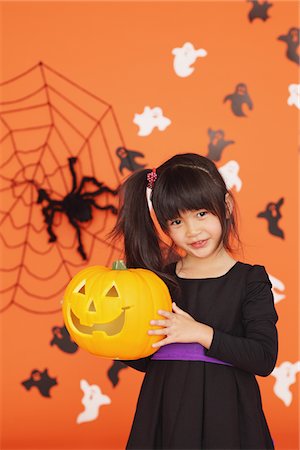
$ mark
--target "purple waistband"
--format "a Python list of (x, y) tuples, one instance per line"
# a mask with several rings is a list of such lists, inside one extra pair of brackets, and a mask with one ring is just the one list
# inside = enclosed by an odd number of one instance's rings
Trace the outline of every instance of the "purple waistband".
[(195, 343), (175, 343), (171, 344), (168, 344), (159, 348), (157, 352), (152, 355), (152, 360), (178, 360), (201, 361), (208, 362), (232, 366), (232, 364), (224, 362), (215, 358), (211, 357), (205, 355), (205, 348), (201, 344)]

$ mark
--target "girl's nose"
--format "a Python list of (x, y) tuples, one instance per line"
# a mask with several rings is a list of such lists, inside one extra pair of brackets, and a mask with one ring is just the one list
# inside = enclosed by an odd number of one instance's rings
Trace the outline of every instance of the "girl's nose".
[(186, 229), (186, 233), (188, 237), (196, 236), (196, 235), (200, 234), (201, 230), (199, 224), (195, 224), (191, 223), (192, 224), (188, 224)]

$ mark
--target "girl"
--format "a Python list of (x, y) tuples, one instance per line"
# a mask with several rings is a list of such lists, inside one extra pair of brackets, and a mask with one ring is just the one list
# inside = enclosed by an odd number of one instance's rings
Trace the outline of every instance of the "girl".
[[(156, 272), (168, 285), (174, 302), (172, 312), (160, 311), (161, 320), (151, 320), (148, 333), (165, 336), (157, 345), (158, 350), (150, 357), (135, 361), (124, 361), (129, 365), (146, 373), (144, 378), (131, 431), (126, 449), (274, 449), (272, 438), (263, 412), (260, 391), (255, 375), (266, 377), (273, 371), (277, 357), (277, 318), (269, 278), (263, 266), (246, 264), (232, 258), (232, 237), (238, 239), (236, 227), (234, 199), (213, 162), (206, 158), (195, 154), (181, 154), (173, 157), (154, 170), (145, 169), (135, 173), (123, 184), (121, 209), (114, 233), (115, 237), (124, 237), (126, 263), (128, 267), (145, 268)], [(166, 252), (166, 245), (160, 242), (156, 221), (173, 243)], [(180, 256), (170, 264), (170, 257), (174, 257), (174, 249), (180, 250)], [(151, 191), (149, 206), (146, 197), (146, 188)]]

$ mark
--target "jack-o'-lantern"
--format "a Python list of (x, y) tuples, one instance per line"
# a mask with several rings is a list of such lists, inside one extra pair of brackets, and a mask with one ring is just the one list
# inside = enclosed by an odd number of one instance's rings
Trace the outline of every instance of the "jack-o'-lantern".
[(158, 341), (164, 337), (163, 335), (148, 335), (148, 330), (158, 328), (150, 325), (150, 320), (163, 318), (157, 314), (159, 309), (172, 311), (172, 303), (168, 289), (164, 282), (153, 272), (145, 269), (127, 269), (123, 262), (117, 260), (111, 269), (101, 266), (95, 266), (87, 268), (81, 271), (71, 280), (66, 289), (63, 304), (63, 313), (66, 326), (73, 340), (82, 348), (93, 354), (108, 358), (119, 359), (136, 359), (153, 354), (158, 349), (151, 347), (153, 343)]

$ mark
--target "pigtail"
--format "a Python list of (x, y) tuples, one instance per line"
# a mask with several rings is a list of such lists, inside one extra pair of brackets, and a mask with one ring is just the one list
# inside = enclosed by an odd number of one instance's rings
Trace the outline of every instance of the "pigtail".
[(120, 208), (117, 222), (114, 229), (111, 234), (114, 239), (123, 236), (124, 240), (125, 256), (126, 264), (128, 268), (145, 268), (161, 274), (163, 266), (160, 240), (151, 217), (146, 197), (147, 175), (151, 170), (145, 169), (136, 172), (127, 179), (122, 186), (120, 192)]
[(159, 235), (151, 216), (146, 195), (147, 179), (147, 174), (152, 172), (148, 169), (144, 169), (136, 172), (127, 179), (120, 188), (120, 205), (119, 212), (116, 224), (109, 236), (115, 240), (122, 237), (124, 242), (125, 263), (128, 268), (144, 268), (152, 271), (158, 275), (168, 286), (172, 297), (176, 298), (178, 294), (178, 285), (173, 274), (168, 270), (166, 270), (165, 263), (170, 260), (170, 255), (173, 255), (173, 249), (168, 247), (159, 237)]

